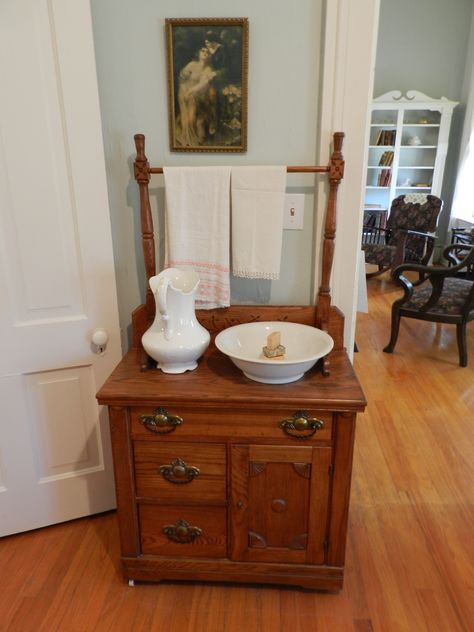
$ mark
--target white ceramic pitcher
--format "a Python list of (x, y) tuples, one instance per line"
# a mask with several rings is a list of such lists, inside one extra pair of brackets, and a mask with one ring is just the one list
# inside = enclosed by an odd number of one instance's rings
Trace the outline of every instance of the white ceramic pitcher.
[(168, 268), (150, 279), (150, 287), (155, 297), (156, 315), (153, 323), (142, 337), (142, 344), (149, 356), (158, 362), (158, 368), (167, 373), (181, 373), (197, 368), (197, 360), (204, 352), (210, 343), (210, 334), (198, 321), (195, 315), (195, 294), (200, 281), (198, 274), (191, 270), (182, 270), (175, 268)]

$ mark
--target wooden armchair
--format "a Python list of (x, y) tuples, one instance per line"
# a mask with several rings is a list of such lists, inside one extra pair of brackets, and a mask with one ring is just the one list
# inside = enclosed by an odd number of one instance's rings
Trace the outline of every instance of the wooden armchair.
[[(456, 324), (459, 355), (459, 364), (463, 367), (467, 366), (466, 326), (468, 322), (474, 320), (474, 277), (464, 274), (474, 265), (474, 246), (452, 244), (444, 249), (443, 255), (450, 263), (452, 267), (438, 266), (428, 266), (417, 264), (404, 264), (393, 270), (393, 278), (404, 290), (404, 296), (392, 304), (391, 337), (384, 351), (388, 353), (393, 352), (398, 336), (401, 317), (412, 318), (426, 321)], [(404, 273), (411, 271), (420, 275), (420, 283), (414, 285)]]
[(429, 261), (433, 251), (435, 240), (435, 232), (439, 214), (442, 207), (442, 201), (436, 196), (420, 194), (399, 196), (392, 201), (386, 228), (367, 225), (363, 227), (362, 248), (365, 253), (365, 263), (377, 265), (378, 270), (367, 274), (367, 277), (376, 276), (390, 269), (394, 269), (405, 262), (412, 262), (426, 265)]

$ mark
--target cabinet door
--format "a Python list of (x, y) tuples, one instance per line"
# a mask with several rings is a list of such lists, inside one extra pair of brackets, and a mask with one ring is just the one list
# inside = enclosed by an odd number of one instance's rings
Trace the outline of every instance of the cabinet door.
[(232, 533), (231, 558), (235, 560), (265, 562), (310, 563), (324, 564), (328, 507), (331, 447), (234, 445), (231, 449), (231, 525)]

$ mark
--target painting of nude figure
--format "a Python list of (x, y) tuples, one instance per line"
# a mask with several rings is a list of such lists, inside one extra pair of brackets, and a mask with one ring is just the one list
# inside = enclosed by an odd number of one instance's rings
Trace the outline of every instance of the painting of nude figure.
[(247, 85), (248, 63), (248, 18), (170, 18), (165, 21), (167, 44), (170, 151), (205, 152), (244, 152), (247, 148)]

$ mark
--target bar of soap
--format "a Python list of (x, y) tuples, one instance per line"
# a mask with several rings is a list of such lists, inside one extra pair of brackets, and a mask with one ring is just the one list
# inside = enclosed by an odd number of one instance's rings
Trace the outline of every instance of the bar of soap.
[(279, 347), (280, 345), (280, 336), (281, 336), (279, 331), (275, 331), (275, 332), (270, 333), (267, 338), (267, 344), (266, 346), (268, 350), (273, 350)]
[(280, 344), (275, 348), (274, 349), (270, 349), (269, 350), (268, 345), (262, 348), (263, 353), (266, 357), (270, 358), (274, 358), (283, 356), (285, 354), (286, 350), (284, 346)]

